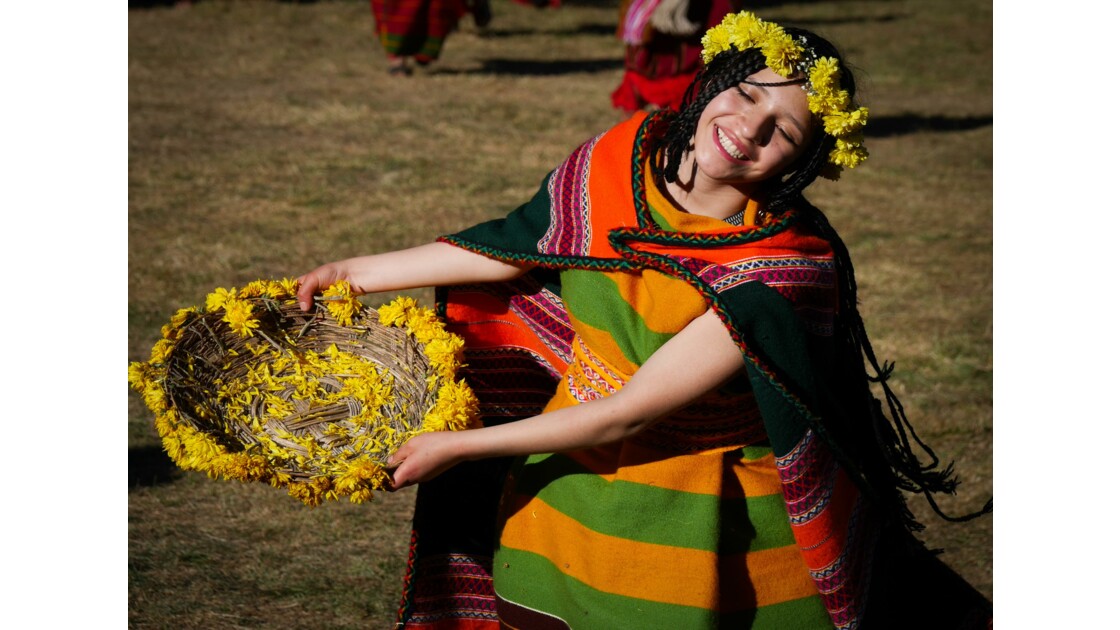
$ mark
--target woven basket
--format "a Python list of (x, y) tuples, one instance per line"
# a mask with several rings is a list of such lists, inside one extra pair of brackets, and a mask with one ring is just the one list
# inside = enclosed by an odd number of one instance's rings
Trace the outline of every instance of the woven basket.
[[(377, 311), (360, 305), (347, 294), (353, 305), (341, 324), (324, 301), (303, 313), (293, 297), (240, 296), (211, 312), (181, 311), (164, 330), (164, 339), (155, 346), (151, 362), (130, 366), (130, 380), (157, 416), (156, 426), (172, 459), (184, 469), (202, 470), (214, 477), (269, 482), (310, 505), (347, 496), (355, 503), (369, 499), (373, 490), (387, 489), (390, 480), (383, 464), (406, 439), (424, 431), (466, 428), (474, 422), (478, 404), (463, 382), (453, 380), (462, 341), (444, 330), (434, 313), (405, 298), (392, 304), (398, 325), (384, 325)], [(251, 329), (231, 324), (226, 310), (234, 302), (250, 316)], [(436, 365), (430, 355), (437, 346), (443, 354)], [(421, 327), (427, 348), (415, 331)]]

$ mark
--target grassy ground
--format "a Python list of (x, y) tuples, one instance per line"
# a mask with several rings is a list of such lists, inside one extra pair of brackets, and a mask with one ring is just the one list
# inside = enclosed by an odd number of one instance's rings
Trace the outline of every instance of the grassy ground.
[[(530, 197), (542, 177), (578, 144), (618, 120), (607, 97), (621, 75), (621, 48), (613, 35), (617, 4), (585, 0), (544, 12), (497, 0), (489, 33), (479, 33), (467, 18), (432, 69), (405, 80), (390, 77), (374, 39), (368, 5), (362, 2), (288, 3), (208, 0), (187, 8), (158, 7), (129, 10), (129, 360), (143, 360), (174, 309), (199, 302), (213, 287), (302, 273), (323, 261), (415, 244), (503, 213)], [(992, 94), (990, 4), (956, 0), (831, 1), (776, 3), (757, 9), (765, 17), (804, 25), (834, 39), (861, 70), (863, 98), (874, 114), (868, 141), (873, 160), (838, 184), (822, 182), (809, 191), (848, 241), (859, 275), (865, 319), (881, 359), (897, 360), (897, 387), (915, 427), (956, 466), (966, 484), (946, 508), (960, 512), (980, 505), (992, 489)], [(331, 505), (310, 510), (269, 487), (219, 482), (176, 471), (163, 454), (143, 402), (129, 393), (129, 625), (136, 628), (341, 628), (390, 626), (398, 602), (412, 492), (388, 494), (365, 506)], [(913, 508), (931, 524), (925, 538), (946, 551), (946, 560), (989, 596), (992, 588), (991, 518), (960, 525), (937, 523), (917, 500)]]

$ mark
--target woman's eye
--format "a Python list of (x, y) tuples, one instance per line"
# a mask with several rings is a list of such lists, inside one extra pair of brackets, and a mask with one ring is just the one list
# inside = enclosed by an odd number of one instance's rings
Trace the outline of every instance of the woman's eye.
[(779, 132), (785, 139), (787, 141), (792, 145), (797, 146), (797, 143), (791, 135), (787, 133), (785, 129), (781, 127), (777, 127)]
[(745, 98), (748, 102), (755, 103), (754, 99), (745, 91), (743, 90), (741, 86), (735, 86), (741, 96)]

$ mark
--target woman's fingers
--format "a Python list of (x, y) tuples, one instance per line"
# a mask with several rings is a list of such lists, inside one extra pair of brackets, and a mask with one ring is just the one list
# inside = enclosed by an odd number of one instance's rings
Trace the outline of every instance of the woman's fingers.
[(454, 437), (450, 432), (437, 432), (417, 435), (405, 442), (388, 460), (386, 468), (393, 470), (393, 490), (400, 489), (421, 482), (430, 480), (454, 464), (455, 460), (447, 446)]
[(315, 294), (320, 293), (322, 289), (332, 284), (330, 278), (323, 277), (328, 270), (326, 264), (310, 272), (306, 273), (298, 278), (299, 286), (297, 293), (297, 297), (300, 308), (304, 311), (309, 311), (312, 307)]

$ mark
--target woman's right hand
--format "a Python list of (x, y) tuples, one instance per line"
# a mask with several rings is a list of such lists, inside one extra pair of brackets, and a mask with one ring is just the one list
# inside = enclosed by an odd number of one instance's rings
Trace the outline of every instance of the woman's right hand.
[[(297, 293), (298, 302), (302, 311), (308, 311), (312, 308), (314, 296), (318, 294), (340, 280), (350, 281), (350, 274), (345, 264), (346, 261), (338, 261), (325, 264), (301, 276), (297, 279), (299, 286)], [(356, 286), (351, 282), (351, 289), (357, 294), (361, 294), (361, 288)]]

